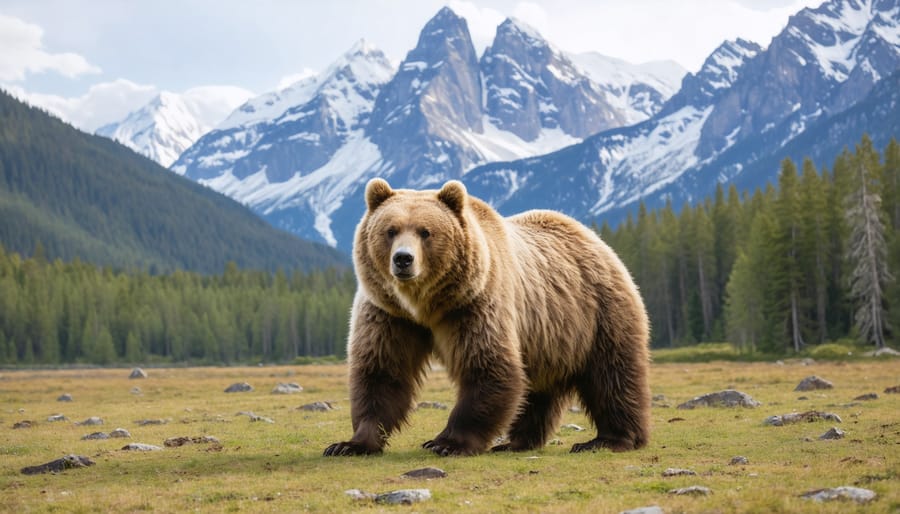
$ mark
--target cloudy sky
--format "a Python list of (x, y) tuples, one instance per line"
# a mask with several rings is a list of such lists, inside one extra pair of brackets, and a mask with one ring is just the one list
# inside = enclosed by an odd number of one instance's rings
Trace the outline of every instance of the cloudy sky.
[(506, 17), (515, 17), (537, 28), (555, 47), (572, 52), (594, 51), (634, 63), (665, 59), (674, 60), (690, 71), (696, 71), (708, 54), (724, 40), (742, 37), (765, 46), (784, 27), (789, 16), (804, 7), (819, 5), (823, 0), (482, 0), (0, 0), (0, 87), (40, 105), (90, 131), (141, 106), (160, 90), (182, 92), (199, 86), (228, 85), (235, 94), (263, 93), (284, 85), (301, 74), (323, 70), (362, 37), (399, 62), (415, 44), (421, 27), (445, 4), (467, 19), (478, 52), (488, 45), (498, 24)]

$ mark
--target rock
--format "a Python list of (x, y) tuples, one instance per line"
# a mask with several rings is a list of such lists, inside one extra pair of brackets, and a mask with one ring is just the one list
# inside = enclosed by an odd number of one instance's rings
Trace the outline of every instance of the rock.
[(75, 425), (92, 426), (99, 425), (103, 425), (103, 420), (96, 416), (92, 416), (80, 422), (75, 422)]
[(376, 499), (376, 495), (372, 493), (366, 493), (358, 489), (350, 489), (343, 492), (352, 498), (352, 499), (360, 501), (365, 500), (371, 501)]
[(168, 423), (168, 419), (145, 419), (141, 420), (134, 421), (138, 426), (158, 425), (163, 425)]
[(876, 400), (879, 398), (877, 393), (866, 393), (868, 394), (859, 395), (852, 400), (857, 401), (867, 401)]
[(224, 391), (225, 393), (246, 392), (250, 392), (254, 390), (252, 386), (245, 382), (240, 383), (234, 383), (227, 387)]
[(576, 405), (573, 405), (568, 408), (568, 410), (569, 412), (574, 413), (579, 413), (583, 412), (582, 408), (581, 407)]
[(560, 428), (579, 432), (583, 431), (586, 429), (578, 425), (570, 423), (563, 426)]
[(822, 489), (807, 492), (800, 495), (800, 497), (811, 499), (818, 502), (837, 500), (851, 500), (860, 503), (865, 503), (874, 500), (877, 496), (875, 492), (867, 489), (847, 486), (842, 486), (834, 488)]
[(432, 401), (422, 401), (417, 404), (417, 409), (428, 409), (447, 410), (448, 406), (444, 403)]
[(375, 498), (376, 503), (409, 505), (426, 500), (431, 499), (431, 494), (429, 489), (403, 489), (377, 495)]
[(647, 506), (620, 512), (620, 514), (665, 514), (661, 507), (655, 506)]
[(820, 440), (829, 440), (842, 439), (845, 435), (844, 431), (836, 427), (833, 427), (818, 438)]
[(61, 395), (57, 398), (58, 403), (59, 402), (72, 402), (73, 400), (72, 396), (67, 393), (65, 393)]
[(67, 417), (61, 414), (55, 414), (57, 415), (52, 415), (47, 418), (48, 423), (49, 422), (59, 422), (68, 421)]
[(134, 367), (129, 376), (129, 379), (143, 379), (147, 378), (147, 375), (145, 371), (138, 367)]
[(833, 385), (831, 382), (814, 375), (805, 378), (797, 385), (794, 391), (807, 391), (825, 389), (832, 389)]
[(275, 423), (273, 419), (262, 416), (257, 415), (250, 411), (242, 411), (237, 413), (237, 415), (244, 415), (248, 416), (251, 422), (264, 422), (268, 423), (273, 424)]
[(735, 456), (730, 460), (729, 465), (745, 465), (749, 464), (749, 461), (747, 457), (741, 456)]
[(130, 393), (133, 395), (141, 395), (142, 393), (141, 389), (138, 387), (136, 386), (131, 388)]
[(842, 421), (838, 415), (831, 413), (815, 411), (809, 411), (801, 413), (791, 413), (780, 415), (774, 415), (765, 419), (763, 425), (781, 426), (794, 423), (803, 422), (813, 422), (823, 420), (841, 423)]
[(127, 430), (123, 428), (117, 428), (108, 434), (110, 438), (130, 438), (131, 434)]
[(698, 475), (695, 471), (687, 469), (675, 468), (668, 468), (662, 472), (663, 477), (681, 476)]
[(900, 352), (889, 347), (885, 347), (880, 349), (872, 351), (866, 352), (862, 355), (867, 356), (872, 356), (879, 357), (884, 356), (893, 357), (900, 356)]
[(439, 468), (431, 467), (426, 467), (409, 471), (400, 476), (404, 478), (423, 478), (427, 479), (438, 478), (443, 478), (447, 477), (447, 473)]
[(304, 389), (301, 386), (295, 383), (278, 383), (274, 389), (273, 387), (272, 394), (291, 394), (300, 392)]
[(210, 436), (196, 436), (192, 437), (183, 436), (179, 437), (175, 437), (167, 438), (164, 442), (164, 446), (169, 447), (179, 447), (188, 444), (220, 444), (220, 441), (216, 437)]
[(693, 409), (697, 407), (744, 407), (753, 408), (757, 407), (761, 404), (748, 395), (742, 392), (734, 390), (725, 390), (720, 392), (712, 393), (696, 397), (689, 401), (681, 404), (676, 407), (679, 409)]
[(15, 429), (31, 428), (35, 426), (36, 424), (37, 423), (30, 420), (22, 420), (24, 421), (20, 421), (13, 424), (12, 428)]
[(131, 443), (122, 447), (121, 450), (130, 451), (159, 451), (164, 448), (158, 446), (149, 444), (141, 443)]
[(297, 410), (322, 412), (334, 410), (334, 406), (330, 402), (320, 401), (315, 402), (303, 405), (297, 408)]
[(68, 469), (84, 468), (96, 464), (88, 458), (79, 455), (69, 454), (59, 459), (35, 466), (26, 467), (21, 469), (21, 473), (29, 475), (48, 473), (57, 473)]
[(883, 392), (886, 394), (896, 394), (900, 393), (900, 385), (896, 385), (898, 386), (893, 386), (886, 388)]
[(680, 495), (705, 496), (711, 494), (711, 490), (708, 487), (695, 485), (689, 487), (674, 489), (668, 491), (669, 494)]
[(81, 438), (83, 440), (103, 440), (111, 438), (108, 433), (102, 432), (96, 432), (86, 435)]

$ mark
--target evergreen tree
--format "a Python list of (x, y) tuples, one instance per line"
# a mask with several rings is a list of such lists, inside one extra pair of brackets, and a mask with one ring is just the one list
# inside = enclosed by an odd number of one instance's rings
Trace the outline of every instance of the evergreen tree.
[(776, 280), (779, 298), (783, 298), (786, 304), (782, 315), (787, 336), (795, 353), (800, 352), (805, 343), (803, 335), (804, 315), (802, 287), (803, 282), (804, 266), (801, 243), (802, 220), (800, 208), (800, 198), (796, 165), (788, 158), (783, 161), (779, 177), (779, 190), (775, 204), (775, 211), (778, 224), (774, 242), (778, 251), (778, 261), (771, 263), (777, 267), (778, 273)]
[(887, 249), (884, 233), (884, 225), (879, 186), (880, 172), (877, 152), (872, 147), (871, 140), (866, 135), (857, 147), (853, 162), (853, 185), (848, 201), (847, 217), (850, 230), (850, 239), (848, 245), (848, 260), (851, 264), (850, 291), (858, 306), (855, 316), (855, 322), (862, 339), (873, 344), (879, 349), (885, 347), (886, 315), (884, 305), (885, 298), (884, 291), (885, 285), (893, 278), (887, 267)]

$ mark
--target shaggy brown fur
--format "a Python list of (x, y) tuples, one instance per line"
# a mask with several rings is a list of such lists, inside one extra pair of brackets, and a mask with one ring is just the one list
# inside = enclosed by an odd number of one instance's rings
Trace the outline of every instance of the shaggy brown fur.
[(521, 451), (541, 447), (552, 434), (571, 394), (577, 394), (598, 431), (595, 439), (572, 446), (573, 453), (603, 447), (618, 451), (642, 448), (648, 441), (650, 392), (647, 379), (649, 326), (643, 303), (630, 275), (613, 251), (586, 227), (561, 214), (548, 211), (532, 211), (505, 219), (479, 199), (469, 196), (461, 182), (449, 181), (438, 191), (393, 190), (383, 179), (372, 179), (366, 188), (367, 211), (357, 229), (354, 248), (354, 262), (359, 284), (353, 307), (348, 348), (353, 437), (327, 447), (325, 455), (377, 454), (406, 421), (431, 355), (444, 364), (458, 388), (458, 399), (444, 430), (422, 446), (440, 455), (471, 455), (485, 451), (496, 436), (508, 430), (509, 442), (491, 449)]

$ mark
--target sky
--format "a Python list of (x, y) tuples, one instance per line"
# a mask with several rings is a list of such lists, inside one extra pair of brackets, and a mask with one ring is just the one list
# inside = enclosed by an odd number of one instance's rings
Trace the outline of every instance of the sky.
[(399, 63), (415, 45), (421, 28), (445, 5), (466, 19), (478, 53), (491, 43), (497, 24), (511, 16), (536, 28), (550, 43), (561, 50), (576, 53), (592, 51), (636, 64), (656, 60), (674, 60), (689, 71), (697, 71), (706, 57), (726, 39), (746, 38), (765, 47), (786, 24), (789, 16), (803, 8), (821, 4), (823, 0), (373, 0), (0, 0), (0, 87), (45, 108), (85, 130), (93, 130), (142, 106), (160, 91), (182, 92), (202, 86), (231, 86), (229, 93), (244, 97), (284, 87), (300, 77), (323, 70), (362, 38)]

